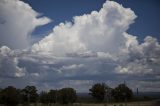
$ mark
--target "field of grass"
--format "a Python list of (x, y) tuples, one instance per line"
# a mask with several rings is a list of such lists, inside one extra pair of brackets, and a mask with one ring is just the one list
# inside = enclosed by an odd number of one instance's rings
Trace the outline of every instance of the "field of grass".
[[(99, 104), (97, 103), (98, 104), (94, 103), (77, 103), (65, 105), (59, 104), (43, 104), (39, 103), (37, 104), (33, 104), (27, 105), (29, 104), (23, 105), (17, 105), (20, 106), (159, 106), (159, 104), (153, 101), (147, 101), (143, 102), (132, 102), (125, 104), (127, 103), (108, 103), (110, 104), (104, 103)], [(0, 106), (4, 106), (5, 105), (0, 105)]]
[[(156, 106), (156, 105), (154, 105), (154, 103), (153, 102), (140, 102), (138, 103), (138, 102), (130, 102), (130, 103), (110, 103), (110, 104), (105, 104), (104, 102), (103, 104), (75, 104), (75, 106)], [(157, 106), (158, 106), (158, 105)]]

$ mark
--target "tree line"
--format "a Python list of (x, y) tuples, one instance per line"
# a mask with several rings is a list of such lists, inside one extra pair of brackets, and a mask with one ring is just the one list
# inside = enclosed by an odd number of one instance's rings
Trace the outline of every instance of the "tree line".
[[(43, 91), (39, 93), (38, 92), (37, 88), (34, 86), (27, 86), (23, 89), (18, 89), (12, 86), (9, 86), (3, 89), (0, 89), (0, 104), (4, 104), (6, 106), (15, 106), (18, 104), (23, 104), (38, 103), (49, 104), (53, 103), (66, 104), (71, 104), (77, 101), (77, 94), (75, 89), (73, 88), (64, 88), (57, 90), (52, 89), (47, 92), (48, 91)], [(113, 88), (112, 88), (108, 86), (104, 83), (96, 83), (98, 84), (94, 84), (89, 90), (89, 94), (94, 98), (96, 102), (103, 102), (106, 97), (107, 101), (110, 101), (111, 99), (117, 101), (122, 101), (131, 100), (132, 96), (133, 98), (133, 93), (131, 89), (124, 84), (119, 84), (117, 87)]]
[(133, 94), (132, 90), (128, 87), (127, 88), (126, 84), (119, 84), (117, 87), (113, 88), (112, 88), (108, 86), (104, 83), (98, 83), (96, 84), (95, 84), (89, 89), (90, 93), (89, 93), (97, 102), (101, 102), (106, 98), (108, 102), (112, 100), (112, 101), (114, 100), (115, 102), (128, 101), (132, 99), (133, 95)]

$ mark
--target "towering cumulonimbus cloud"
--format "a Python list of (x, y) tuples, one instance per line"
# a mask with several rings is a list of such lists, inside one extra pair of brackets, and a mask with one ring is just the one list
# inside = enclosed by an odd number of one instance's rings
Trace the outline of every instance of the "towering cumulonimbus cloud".
[(33, 10), (31, 6), (27, 4), (22, 1), (18, 0), (0, 0), (0, 37), (0, 46), (7, 46), (13, 49), (23, 49), (29, 47), (31, 42), (31, 34), (36, 27), (47, 24), (48, 23), (52, 21), (49, 18), (45, 17), (41, 17), (40, 14)]
[(32, 51), (37, 52), (41, 52), (46, 53), (44, 52), (49, 52), (56, 56), (65, 56), (66, 54), (77, 53), (81, 53), (90, 51), (93, 52), (102, 52), (115, 53), (122, 49), (126, 48), (126, 43), (130, 43), (128, 41), (128, 39), (134, 36), (126, 37), (127, 35), (125, 31), (129, 28), (129, 25), (133, 23), (136, 16), (132, 10), (128, 8), (127, 9), (122, 7), (122, 6), (115, 2), (110, 1), (106, 1), (106, 3), (104, 3), (102, 8), (98, 12), (96, 11), (91, 12), (91, 14), (85, 14), (81, 16), (76, 16), (73, 18), (73, 22), (60, 23), (59, 25), (53, 28), (53, 32), (51, 33), (47, 36), (37, 43), (33, 45), (32, 50)]

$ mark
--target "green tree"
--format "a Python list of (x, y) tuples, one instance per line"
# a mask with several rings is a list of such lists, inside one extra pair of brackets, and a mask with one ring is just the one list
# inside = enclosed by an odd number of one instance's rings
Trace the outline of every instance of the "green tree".
[(48, 104), (49, 102), (49, 96), (47, 92), (43, 91), (41, 92), (39, 98), (40, 96), (40, 102), (43, 103)]
[(56, 103), (57, 101), (58, 91), (56, 90), (50, 90), (48, 93), (49, 98), (49, 102), (52, 103)]
[(0, 88), (0, 104), (3, 104), (4, 103), (3, 98), (3, 94), (2, 93), (3, 89)]
[(17, 106), (18, 102), (19, 102), (18, 99), (18, 93), (16, 88), (12, 86), (8, 86), (8, 87), (1, 91), (2, 101), (3, 99), (3, 104), (6, 106)]
[(22, 91), (22, 93), (24, 101), (29, 103), (32, 102), (30, 103), (35, 103), (37, 101), (38, 97), (37, 90), (35, 86), (26, 86)]
[(112, 95), (116, 101), (121, 101), (130, 100), (132, 98), (133, 94), (132, 90), (124, 84), (120, 84), (116, 87), (114, 87), (116, 88), (112, 90)]
[(76, 91), (72, 88), (63, 88), (59, 90), (58, 93), (58, 99), (59, 103), (63, 104), (74, 103), (75, 102), (77, 98)]
[(24, 102), (22, 93), (22, 89), (17, 89), (18, 96), (17, 94), (17, 96), (19, 103), (23, 103)]
[(104, 100), (106, 93), (107, 89), (109, 88), (106, 84), (102, 83), (98, 83), (96, 84), (95, 84), (89, 89), (90, 93), (89, 94), (99, 102), (102, 102)]

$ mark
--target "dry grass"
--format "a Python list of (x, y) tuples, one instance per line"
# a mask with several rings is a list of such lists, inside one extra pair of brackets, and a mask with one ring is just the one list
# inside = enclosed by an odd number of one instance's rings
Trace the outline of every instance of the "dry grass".
[(132, 102), (128, 103), (127, 104), (125, 103), (117, 103), (103, 104), (105, 103), (101, 104), (74, 104), (74, 106), (157, 106), (153, 104), (155, 103), (151, 102), (138, 102), (140, 103), (136, 102)]
[[(20, 106), (159, 106), (159, 104), (155, 104), (154, 102), (149, 101), (147, 102), (131, 102), (126, 104), (124, 103), (114, 103), (106, 104), (104, 103), (100, 104), (96, 104), (88, 103), (90, 104), (78, 103), (65, 105), (57, 104), (39, 104), (41, 103), (36, 104), (24, 105), (17, 105)], [(5, 105), (0, 105), (0, 106), (4, 106)]]

